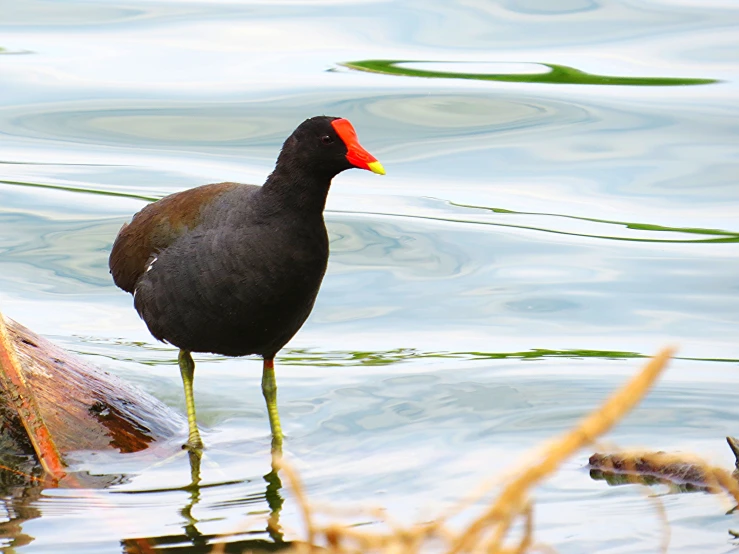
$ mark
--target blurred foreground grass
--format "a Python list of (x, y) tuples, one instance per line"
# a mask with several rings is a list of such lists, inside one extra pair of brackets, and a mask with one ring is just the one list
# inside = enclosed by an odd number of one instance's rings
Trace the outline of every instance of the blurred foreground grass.
[[(305, 526), (305, 541), (292, 543), (289, 553), (302, 554), (318, 552), (334, 554), (412, 554), (425, 552), (510, 554), (552, 549), (534, 542), (533, 502), (532, 495), (534, 488), (558, 469), (563, 462), (582, 448), (592, 444), (626, 416), (645, 396), (667, 365), (674, 351), (667, 347), (645, 364), (640, 372), (570, 431), (538, 449), (506, 475), (500, 476), (491, 483), (481, 486), (455, 508), (431, 521), (406, 527), (391, 523), (383, 510), (369, 510), (374, 519), (383, 525), (370, 529), (336, 521), (337, 511), (317, 507), (307, 498), (298, 474), (286, 461), (277, 461), (300, 508)], [(659, 463), (685, 462), (703, 468), (709, 491), (727, 493), (739, 504), (739, 486), (729, 471), (711, 466), (694, 456), (676, 456), (659, 453)], [(461, 514), (469, 515), (471, 522), (461, 529), (454, 529), (449, 523), (452, 518)], [(666, 552), (669, 542), (669, 532), (664, 516), (665, 528), (662, 550)], [(226, 543), (213, 547), (212, 554), (226, 553)], [(492, 496), (491, 489), (499, 487), (498, 496)], [(490, 494), (490, 500), (483, 501)]]

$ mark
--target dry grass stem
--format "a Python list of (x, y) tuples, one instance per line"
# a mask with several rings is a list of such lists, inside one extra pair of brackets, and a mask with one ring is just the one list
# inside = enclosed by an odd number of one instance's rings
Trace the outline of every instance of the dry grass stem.
[(504, 536), (513, 520), (513, 515), (520, 513), (522, 504), (528, 491), (557, 469), (562, 462), (583, 447), (593, 442), (601, 435), (608, 431), (642, 399), (665, 367), (673, 352), (673, 349), (666, 348), (648, 362), (644, 368), (600, 407), (584, 419), (578, 426), (550, 445), (537, 459), (541, 460), (526, 467), (503, 489), (496, 502), (468, 527), (452, 547), (451, 554), (469, 551), (473, 544), (478, 541), (481, 531), (493, 525), (499, 526), (497, 532)]
[(273, 459), (273, 467), (283, 472), (289, 483), (301, 512), (306, 530), (307, 535), (306, 542), (311, 552), (315, 541), (315, 527), (313, 523), (312, 510), (305, 495), (302, 483), (295, 470), (283, 461), (282, 457), (276, 456)]
[(668, 554), (671, 537), (671, 532), (667, 512), (664, 504), (660, 498), (654, 495), (650, 495), (647, 497), (651, 499), (660, 522), (660, 524), (662, 531), (662, 539), (660, 545), (660, 551), (665, 554)]
[[(295, 471), (282, 461), (280, 465), (292, 489), (306, 526), (307, 541), (296, 545), (292, 552), (303, 554), (319, 551), (334, 554), (411, 554), (429, 550), (446, 552), (450, 554), (473, 553), (518, 554), (545, 547), (538, 545), (533, 547), (533, 505), (529, 495), (532, 489), (557, 469), (561, 463), (582, 448), (593, 443), (616, 424), (643, 398), (665, 367), (673, 352), (670, 348), (662, 351), (645, 365), (641, 371), (578, 425), (538, 453), (533, 460), (514, 472), (493, 503), (480, 514), (462, 531), (454, 531), (448, 527), (449, 515), (432, 522), (409, 527), (390, 522), (384, 512), (375, 513), (388, 529), (383, 532), (333, 523), (324, 525), (314, 522), (315, 507), (308, 505), (302, 484)], [(723, 488), (738, 498), (739, 488), (728, 472), (707, 472), (716, 489)], [(519, 521), (523, 524), (522, 536), (514, 546), (505, 546), (511, 527)], [(468, 500), (450, 513), (456, 513), (471, 509), (472, 501)], [(660, 518), (666, 517), (662, 508)], [(470, 498), (482, 498), (476, 494)]]

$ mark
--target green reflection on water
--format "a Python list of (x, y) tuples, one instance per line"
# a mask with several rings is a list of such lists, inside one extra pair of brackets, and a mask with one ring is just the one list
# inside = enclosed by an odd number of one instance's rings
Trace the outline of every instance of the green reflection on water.
[[(486, 210), (501, 214), (510, 214), (554, 217), (599, 223), (621, 226), (634, 230), (664, 232), (673, 232), (689, 234), (707, 235), (721, 238), (707, 239), (703, 239), (699, 241), (679, 241), (682, 242), (739, 242), (739, 232), (728, 231), (719, 229), (714, 229), (687, 227), (672, 227), (653, 224), (618, 221), (561, 214), (541, 212), (529, 212), (517, 211), (499, 208), (449, 202), (450, 205), (458, 207)], [(628, 240), (621, 237), (610, 237), (616, 239)], [(630, 239), (633, 240), (642, 240), (646, 241), (650, 239)]]
[(392, 75), (431, 78), (446, 78), (480, 80), (487, 81), (520, 82), (557, 84), (602, 85), (659, 86), (703, 85), (719, 82), (715, 79), (682, 78), (672, 77), (626, 77), (590, 74), (571, 67), (556, 64), (536, 63), (538, 65), (548, 67), (550, 71), (543, 73), (517, 74), (498, 74), (447, 72), (416, 69), (405, 67), (398, 67), (398, 64), (421, 63), (440, 63), (426, 60), (363, 60), (342, 63), (338, 65), (357, 70)]
[(65, 185), (58, 185), (20, 181), (0, 180), (0, 184), (4, 184), (18, 186), (49, 189), (72, 192), (79, 193), (84, 193), (135, 199), (153, 202), (161, 198), (158, 197), (111, 191), (81, 187), (77, 187)]
[[(446, 217), (423, 216), (408, 214), (395, 214), (375, 212), (361, 212), (365, 214), (434, 220), (453, 222), (479, 224), (526, 229), (568, 235), (624, 241), (643, 242), (714, 243), (734, 243), (739, 242), (739, 232), (716, 229), (685, 227), (672, 227), (646, 223), (628, 222), (542, 212), (525, 212), (493, 207), (465, 204), (448, 201), (449, 205), (462, 208), (477, 209), (493, 212), (499, 214), (527, 215), (564, 218), (620, 226), (633, 230), (690, 234), (707, 236), (711, 238), (689, 239), (664, 239), (610, 236), (585, 233), (578, 233), (527, 225), (458, 220)], [(0, 184), (74, 192), (128, 198), (151, 202), (158, 201), (161, 197), (82, 187), (20, 181), (0, 180)], [(356, 213), (348, 210), (326, 210), (335, 213)]]
[(0, 47), (0, 55), (4, 55), (23, 54), (29, 54), (33, 52), (27, 51), (11, 51), (5, 48)]
[[(371, 215), (444, 222), (491, 226), (544, 232), (562, 235), (621, 241), (632, 242), (659, 243), (728, 243), (739, 242), (739, 234), (727, 231), (719, 231), (715, 233), (710, 229), (685, 228), (695, 233), (714, 235), (718, 233), (720, 237), (693, 239), (663, 239), (616, 236), (567, 231), (537, 226), (453, 218), (423, 215), (403, 214), (384, 212), (358, 212), (347, 210), (326, 210), (332, 213), (355, 214)], [(622, 222), (602, 220), (602, 222), (623, 225), (641, 225), (640, 229), (661, 231), (686, 232), (683, 228), (673, 228), (648, 224), (629, 224)], [(518, 214), (525, 214), (528, 212), (517, 212), (508, 210), (479, 207), (485, 209), (499, 213)], [(577, 219), (587, 219), (574, 216), (530, 212), (534, 215), (549, 215)]]
[[(590, 349), (556, 349), (536, 348), (526, 351), (510, 352), (462, 351), (425, 351), (413, 348), (401, 348), (372, 351), (315, 350), (310, 348), (285, 348), (277, 355), (277, 362), (281, 365), (300, 365), (322, 367), (384, 366), (423, 359), (495, 360), (504, 359), (515, 359), (524, 360), (555, 358), (616, 360), (648, 358), (652, 355), (629, 351), (600, 350)], [(107, 345), (111, 344), (117, 347), (134, 347), (148, 351), (172, 354), (171, 359), (164, 359), (160, 356), (149, 358), (138, 355), (134, 358), (123, 356), (118, 349), (113, 355), (110, 350), (99, 351), (80, 348), (73, 350), (76, 354), (89, 357), (102, 357), (111, 360), (133, 362), (145, 365), (158, 366), (164, 364), (177, 365), (176, 353), (171, 347), (161, 344), (102, 339), (97, 337), (79, 337), (83, 343)], [(675, 357), (679, 360), (739, 363), (739, 359), (725, 358)], [(208, 355), (208, 360), (225, 360), (229, 357), (217, 355)]]
[[(446, 359), (481, 360), (514, 359), (526, 360), (550, 358), (560, 358), (577, 359), (590, 358), (612, 360), (649, 358), (649, 355), (636, 352), (583, 349), (535, 349), (518, 352), (487, 352), (479, 351), (457, 352), (444, 351), (438, 352), (426, 352), (402, 348), (385, 351), (359, 351), (319, 352), (306, 349), (289, 349), (278, 355), (278, 363), (285, 365), (310, 365), (323, 367), (356, 366), (380, 366), (427, 358)], [(679, 357), (674, 358), (682, 360), (723, 362), (736, 363), (738, 359)]]

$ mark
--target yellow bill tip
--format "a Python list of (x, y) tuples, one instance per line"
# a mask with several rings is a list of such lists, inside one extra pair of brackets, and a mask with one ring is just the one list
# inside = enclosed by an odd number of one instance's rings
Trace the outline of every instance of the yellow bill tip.
[(381, 163), (379, 161), (375, 161), (367, 164), (369, 170), (377, 174), (384, 175), (386, 174), (385, 170)]

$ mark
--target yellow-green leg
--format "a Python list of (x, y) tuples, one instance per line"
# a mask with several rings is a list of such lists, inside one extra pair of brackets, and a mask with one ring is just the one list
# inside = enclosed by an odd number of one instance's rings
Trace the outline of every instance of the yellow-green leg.
[(180, 350), (179, 355), (179, 365), (184, 387), (189, 429), (189, 436), (188, 441), (184, 447), (193, 450), (202, 450), (203, 445), (197, 425), (194, 399), (193, 392), (193, 385), (195, 364), (189, 351)]
[(277, 404), (277, 389), (274, 371), (274, 359), (269, 359), (265, 358), (263, 366), (262, 388), (267, 406), (272, 436), (272, 450), (281, 453), (282, 449), (283, 438)]

